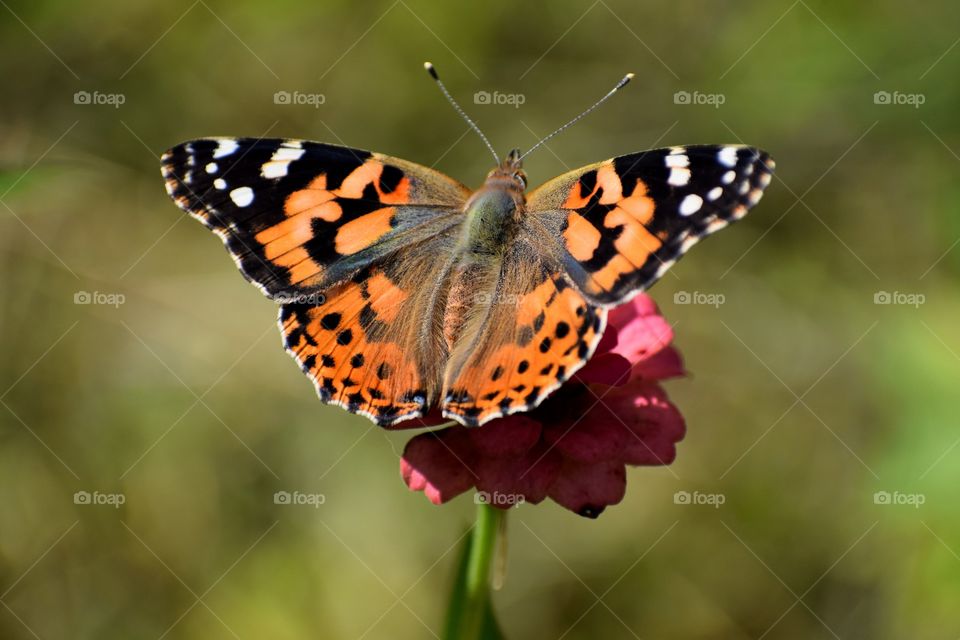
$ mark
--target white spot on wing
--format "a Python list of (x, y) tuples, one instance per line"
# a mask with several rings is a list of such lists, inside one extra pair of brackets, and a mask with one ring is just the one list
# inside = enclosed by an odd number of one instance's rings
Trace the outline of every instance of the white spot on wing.
[(240, 187), (232, 190), (230, 193), (230, 197), (238, 207), (245, 207), (252, 203), (254, 197), (253, 190), (249, 187)]
[(223, 139), (218, 142), (218, 145), (213, 154), (213, 158), (218, 158), (230, 155), (236, 151), (239, 145), (234, 139)]
[(209, 174), (213, 174), (217, 172), (218, 171), (218, 167), (217, 163), (213, 162), (209, 162), (205, 167), (206, 172)]
[(717, 218), (719, 219), (714, 220), (708, 224), (705, 230), (704, 234), (711, 234), (727, 226), (728, 222), (725, 220)]
[(216, 178), (218, 179), (215, 179), (213, 184), (218, 190), (222, 190), (226, 189), (227, 185), (226, 181), (221, 178)]
[(682, 154), (678, 154), (665, 156), (665, 163), (667, 167), (688, 167), (690, 163), (688, 155)]
[(707, 199), (711, 201), (715, 201), (721, 196), (723, 192), (723, 188), (718, 186), (710, 190), (707, 194)]
[(730, 167), (734, 167), (737, 162), (737, 153), (738, 149), (735, 147), (729, 146), (727, 147), (723, 147), (717, 154), (718, 161), (725, 166)]
[(261, 167), (261, 175), (265, 178), (272, 179), (287, 176), (289, 163), (298, 160), (304, 154), (305, 150), (299, 147), (299, 142), (296, 147), (290, 146), (282, 146), (273, 153), (270, 160)]
[(689, 183), (691, 175), (690, 169), (683, 167), (673, 167), (667, 180), (669, 184), (675, 186), (684, 186)]
[(679, 207), (679, 213), (684, 216), (688, 216), (697, 212), (702, 207), (703, 200), (699, 195), (693, 194), (689, 194), (684, 198)]
[(701, 239), (697, 236), (691, 235), (684, 239), (680, 246), (679, 250), (681, 254), (686, 253), (694, 245)]
[(736, 172), (731, 170), (725, 173), (722, 178), (722, 182), (725, 184), (731, 184), (736, 177)]
[(301, 158), (305, 151), (298, 142), (279, 147), (274, 153), (271, 159), (274, 161), (293, 161), (298, 160)]

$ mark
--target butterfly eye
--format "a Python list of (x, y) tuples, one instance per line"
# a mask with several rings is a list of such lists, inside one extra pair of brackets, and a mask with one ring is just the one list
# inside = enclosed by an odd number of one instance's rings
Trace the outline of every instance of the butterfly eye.
[(526, 178), (523, 172), (517, 172), (513, 174), (513, 178), (520, 183), (523, 188), (525, 189), (527, 185), (526, 182)]

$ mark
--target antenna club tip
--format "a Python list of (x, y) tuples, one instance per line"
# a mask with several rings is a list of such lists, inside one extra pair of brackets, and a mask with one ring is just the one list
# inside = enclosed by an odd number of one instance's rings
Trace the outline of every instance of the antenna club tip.
[(629, 82), (631, 80), (635, 77), (635, 74), (631, 72), (629, 73), (627, 73), (625, 77), (625, 80)]
[(423, 64), (425, 69), (435, 80), (438, 79), (438, 75), (432, 63), (428, 61)]

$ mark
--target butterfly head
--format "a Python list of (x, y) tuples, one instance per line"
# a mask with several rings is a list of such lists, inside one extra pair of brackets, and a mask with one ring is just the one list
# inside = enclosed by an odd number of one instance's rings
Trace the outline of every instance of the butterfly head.
[(499, 188), (518, 192), (521, 194), (526, 190), (527, 182), (527, 178), (525, 173), (522, 168), (522, 157), (519, 149), (512, 149), (498, 166), (489, 172), (486, 179), (486, 186)]

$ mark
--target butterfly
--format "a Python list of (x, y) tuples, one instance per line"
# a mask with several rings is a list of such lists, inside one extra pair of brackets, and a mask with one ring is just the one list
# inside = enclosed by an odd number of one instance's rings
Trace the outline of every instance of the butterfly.
[[(440, 407), (445, 417), (473, 427), (502, 416), (534, 408), (586, 363), (603, 335), (608, 310), (651, 286), (698, 241), (744, 216), (758, 202), (771, 179), (774, 161), (760, 149), (736, 145), (677, 146), (620, 156), (564, 173), (527, 193), (522, 153), (515, 149), (501, 159), (428, 65), (427, 69), (453, 105), (482, 138), (499, 162), (476, 191), (433, 169), (384, 154), (305, 140), (210, 137), (180, 144), (162, 155), (162, 176), (174, 202), (219, 236), (244, 276), (280, 306), (279, 323), (285, 347), (315, 385), (322, 402), (338, 405), (387, 428)], [(606, 96), (555, 134), (599, 105), (630, 80), (628, 75)]]

